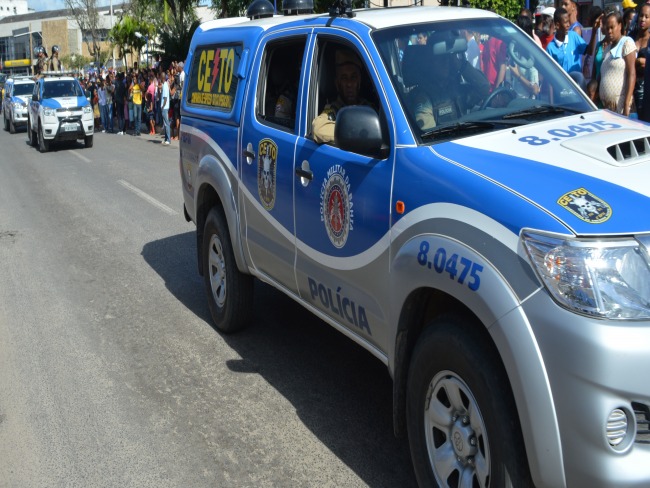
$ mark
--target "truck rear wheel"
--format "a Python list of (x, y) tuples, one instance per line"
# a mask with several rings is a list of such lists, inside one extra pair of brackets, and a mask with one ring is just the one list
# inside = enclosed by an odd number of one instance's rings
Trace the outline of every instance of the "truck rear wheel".
[(447, 316), (436, 321), (424, 331), (415, 348), (410, 365), (407, 390), (407, 427), (412, 458), (419, 485), (446, 488), (477, 487), (526, 487), (533, 486), (529, 471), (517, 413), (505, 372), (495, 352), (459, 317)]
[(241, 330), (247, 326), (252, 317), (253, 287), (253, 277), (242, 273), (238, 270), (235, 260), (229, 232), (225, 216), (220, 208), (211, 208), (205, 223), (202, 246), (203, 266), (203, 273), (208, 302), (212, 318), (218, 330), (225, 333), (232, 333)]

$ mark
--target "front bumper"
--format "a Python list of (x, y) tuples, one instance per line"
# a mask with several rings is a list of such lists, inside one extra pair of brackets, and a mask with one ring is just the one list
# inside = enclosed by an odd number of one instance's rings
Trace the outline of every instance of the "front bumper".
[[(523, 305), (537, 341), (548, 377), (556, 412), (562, 449), (567, 487), (650, 487), (650, 437), (648, 422), (650, 418), (650, 383), (646, 377), (650, 368), (650, 324), (647, 320), (638, 322), (601, 320), (580, 316), (557, 306), (544, 290), (540, 290)], [(608, 415), (618, 408), (627, 414), (628, 433), (619, 446), (612, 447), (608, 441), (607, 432)]]
[(14, 126), (22, 126), (27, 124), (27, 118), (28, 110), (26, 106), (25, 108), (19, 109), (14, 108), (11, 113), (11, 119), (13, 120)]
[(79, 116), (61, 117), (54, 121), (45, 120), (43, 124), (43, 139), (57, 141), (76, 140), (88, 136), (93, 135), (94, 129), (94, 122), (92, 116), (85, 118)]

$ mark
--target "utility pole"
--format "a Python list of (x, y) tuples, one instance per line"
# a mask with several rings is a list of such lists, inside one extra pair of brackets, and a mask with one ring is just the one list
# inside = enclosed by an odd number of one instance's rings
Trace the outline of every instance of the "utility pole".
[(31, 21), (29, 24), (29, 55), (31, 60), (32, 58), (32, 62), (30, 63), (31, 67), (31, 75), (33, 76), (34, 75), (33, 52), (34, 54), (33, 47), (32, 32)]
[[(111, 31), (113, 28), (113, 4), (112, 0), (110, 0), (110, 23)], [(112, 68), (115, 69), (115, 64), (114, 47), (111, 41), (112, 59)]]

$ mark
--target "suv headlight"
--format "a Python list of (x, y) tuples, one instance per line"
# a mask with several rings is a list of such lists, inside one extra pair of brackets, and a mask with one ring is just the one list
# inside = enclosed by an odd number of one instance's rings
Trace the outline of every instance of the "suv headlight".
[(561, 305), (576, 312), (601, 318), (614, 319), (650, 319), (650, 259), (647, 240), (643, 238), (643, 243), (634, 238), (588, 239), (561, 238), (525, 230), (521, 236), (523, 244), (540, 278), (555, 300)]
[(83, 107), (83, 113), (86, 114), (92, 113), (92, 109), (90, 105), (87, 105)]
[(19, 102), (15, 102), (13, 103), (14, 109), (22, 109), (25, 105), (23, 103)]
[(44, 116), (47, 117), (55, 117), (56, 115), (56, 110), (51, 108), (44, 108), (43, 111)]

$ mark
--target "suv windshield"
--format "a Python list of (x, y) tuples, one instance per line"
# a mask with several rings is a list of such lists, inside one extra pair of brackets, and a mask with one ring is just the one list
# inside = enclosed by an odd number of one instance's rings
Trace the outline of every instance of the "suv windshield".
[(43, 94), (43, 98), (68, 97), (79, 97), (84, 95), (80, 87), (76, 81), (72, 80), (59, 80), (55, 81), (44, 82)]
[(396, 27), (377, 31), (373, 35), (414, 132), (424, 144), (455, 137), (520, 125), (534, 121), (594, 110), (582, 91), (574, 85), (560, 67), (537, 46), (532, 39), (505, 19), (492, 18), (439, 22)]
[(16, 96), (31, 95), (33, 91), (34, 87), (34, 83), (23, 83), (19, 84), (15, 83), (14, 86), (13, 95)]

